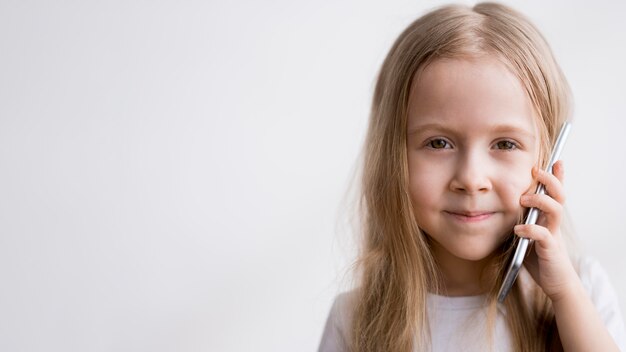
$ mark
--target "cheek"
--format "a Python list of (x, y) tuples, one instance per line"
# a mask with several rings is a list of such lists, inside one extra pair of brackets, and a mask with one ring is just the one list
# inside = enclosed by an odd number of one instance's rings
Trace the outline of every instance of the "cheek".
[(409, 190), (414, 209), (425, 210), (439, 203), (442, 192), (445, 187), (445, 175), (442, 174), (442, 170), (437, 168), (423, 168), (418, 173), (416, 168), (409, 167)]
[(527, 171), (528, 176), (521, 176), (526, 173), (519, 172), (517, 177), (509, 177), (506, 183), (503, 184), (502, 188), (501, 197), (507, 209), (512, 211), (521, 209), (520, 198), (523, 194), (529, 193), (533, 193), (536, 185), (533, 181), (530, 171)]

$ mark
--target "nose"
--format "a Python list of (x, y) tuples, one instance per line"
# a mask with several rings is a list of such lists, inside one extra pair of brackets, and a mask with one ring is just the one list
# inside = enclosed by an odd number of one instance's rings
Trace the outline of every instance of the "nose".
[(475, 194), (484, 193), (491, 190), (493, 186), (489, 174), (489, 163), (481, 153), (476, 151), (467, 150), (466, 152), (460, 154), (455, 167), (454, 174), (450, 182), (450, 189), (454, 192), (459, 192), (469, 194)]

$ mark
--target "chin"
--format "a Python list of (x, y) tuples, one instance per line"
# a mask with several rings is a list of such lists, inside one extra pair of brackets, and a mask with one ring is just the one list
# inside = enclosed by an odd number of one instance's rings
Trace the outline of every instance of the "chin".
[(458, 236), (432, 236), (426, 231), (421, 230), (427, 235), (433, 251), (438, 252), (444, 256), (450, 256), (460, 260), (476, 262), (491, 258), (499, 252), (503, 243), (507, 237), (496, 235), (486, 230), (483, 235), (471, 234), (465, 234), (459, 233)]
[(466, 246), (454, 248), (447, 247), (440, 244), (443, 250), (447, 251), (448, 253), (461, 260), (477, 262), (493, 257), (499, 246), (478, 246), (474, 247)]
[(488, 251), (490, 252), (484, 251), (486, 252), (475, 253), (477, 252), (469, 253), (462, 253), (459, 255), (454, 255), (456, 256), (460, 259), (462, 259), (468, 261), (474, 261), (476, 262), (484, 260), (491, 257), (494, 253), (494, 251)]

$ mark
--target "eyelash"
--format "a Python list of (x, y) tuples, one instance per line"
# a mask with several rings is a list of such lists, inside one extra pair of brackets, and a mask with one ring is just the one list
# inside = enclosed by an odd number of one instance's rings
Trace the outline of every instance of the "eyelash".
[[(508, 143), (512, 146), (508, 149), (504, 148), (497, 148), (502, 150), (509, 151), (514, 150), (519, 148), (518, 144), (510, 140), (501, 140), (497, 142), (496, 143), (496, 144), (501, 143)], [(432, 147), (432, 143), (435, 141), (442, 141), (446, 143), (447, 144), (451, 144), (442, 138), (433, 138), (427, 142), (427, 146), (430, 148), (435, 150), (440, 149), (450, 149), (448, 148), (436, 148)]]

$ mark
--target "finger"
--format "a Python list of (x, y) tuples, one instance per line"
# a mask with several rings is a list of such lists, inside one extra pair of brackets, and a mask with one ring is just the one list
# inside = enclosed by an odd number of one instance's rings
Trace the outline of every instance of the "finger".
[(564, 167), (563, 162), (562, 160), (558, 160), (553, 166), (552, 172), (557, 178), (560, 182), (562, 185), (564, 181)]
[[(533, 168), (533, 174), (539, 183), (543, 184), (545, 188), (545, 192), (551, 197), (555, 199), (558, 203), (564, 204), (565, 200), (565, 196), (562, 184), (561, 183), (557, 176), (543, 170), (537, 168)], [(562, 170), (560, 171), (562, 175)]]
[(558, 202), (550, 196), (543, 194), (529, 194), (521, 196), (520, 200), (520, 204), (525, 207), (528, 208), (534, 207), (540, 210), (542, 217), (546, 219), (545, 224), (539, 224), (545, 226), (551, 231), (555, 231), (559, 228), (563, 210), (562, 204)]
[(514, 227), (514, 233), (520, 237), (531, 239), (539, 243), (543, 247), (545, 248), (556, 245), (556, 240), (550, 231), (545, 227), (539, 225), (533, 224), (521, 224)]
[(523, 262), (526, 268), (536, 282), (540, 281), (539, 280), (539, 266), (537, 252), (536, 250), (530, 250)]

